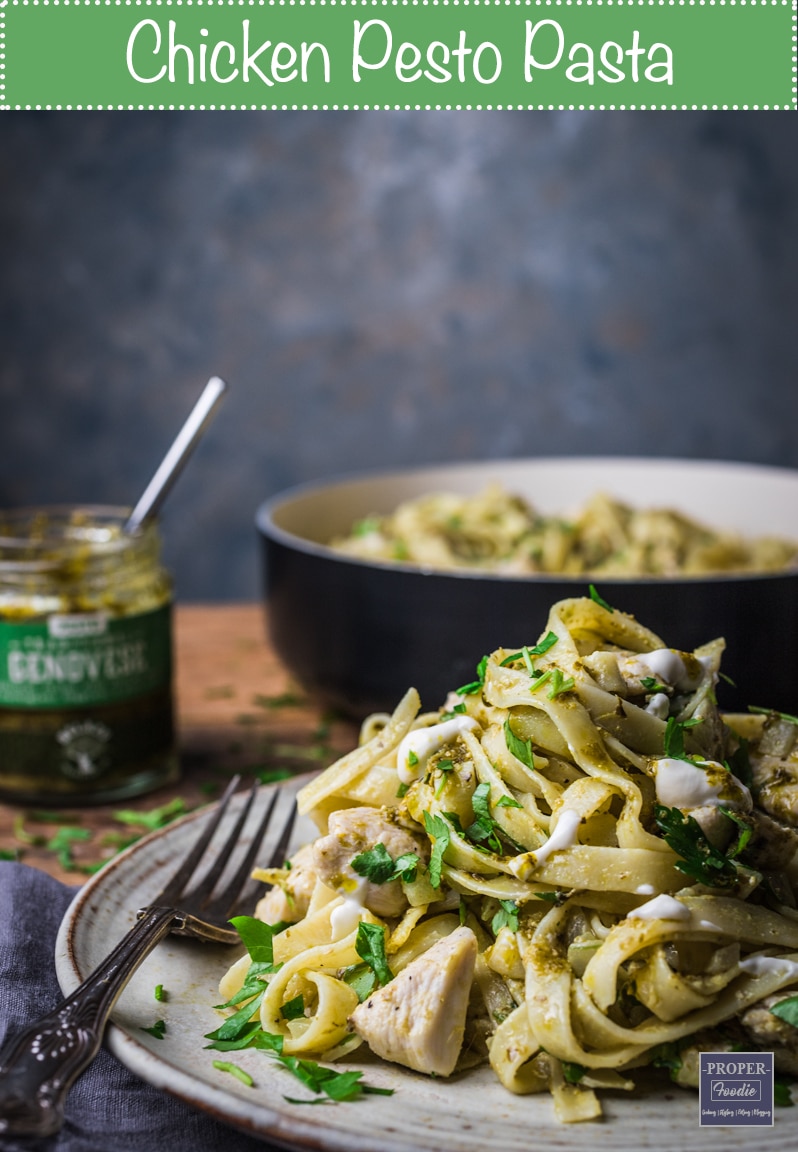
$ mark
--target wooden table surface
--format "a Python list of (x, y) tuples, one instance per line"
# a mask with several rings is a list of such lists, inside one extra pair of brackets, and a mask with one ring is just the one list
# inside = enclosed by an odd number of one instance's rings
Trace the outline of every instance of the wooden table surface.
[(298, 689), (268, 643), (263, 606), (256, 604), (228, 605), (177, 605), (174, 625), (176, 717), (182, 776), (179, 782), (133, 799), (75, 810), (0, 803), (0, 849), (72, 885), (83, 883), (92, 870), (147, 828), (118, 818), (119, 812), (133, 810), (152, 822), (161, 806), (188, 811), (212, 800), (220, 793), (232, 773), (268, 777), (282, 770), (301, 773), (324, 767), (357, 743), (357, 727), (353, 722), (327, 714)]

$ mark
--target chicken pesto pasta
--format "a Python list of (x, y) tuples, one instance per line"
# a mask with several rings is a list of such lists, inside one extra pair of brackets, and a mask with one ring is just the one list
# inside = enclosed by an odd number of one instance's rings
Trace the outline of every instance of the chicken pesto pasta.
[(374, 715), (364, 723), (360, 745), (301, 789), (298, 808), (315, 822), (319, 834), (282, 868), (255, 872), (273, 886), (258, 906), (257, 918), (271, 925), (269, 956), (245, 955), (223, 976), (221, 994), (267, 1045), (300, 1060), (352, 1058), (361, 1044), (385, 1060), (443, 1079), (487, 1062), (505, 1089), (517, 1094), (549, 1092), (562, 1122), (600, 1117), (602, 1091), (631, 1091), (646, 1065), (684, 1086), (696, 1086), (699, 1051), (768, 1050), (788, 1076), (798, 1067), (798, 915), (794, 893), (798, 839), (798, 720), (762, 710), (724, 718), (715, 700), (724, 643), (718, 639), (690, 653), (674, 650), (630, 616), (605, 604), (592, 588), (592, 596), (556, 602), (537, 644), (495, 651), (481, 660), (475, 681), (456, 689), (437, 712), (421, 713), (418, 694), (410, 688), (392, 715)]
[(367, 517), (355, 524), (349, 535), (332, 541), (334, 550), (365, 560), (406, 563), (440, 570), (463, 569), (485, 570), (510, 575), (548, 574), (610, 576), (694, 575), (715, 572), (774, 571), (796, 564), (797, 543), (773, 537), (751, 539), (710, 528), (674, 510), (665, 508), (637, 509), (600, 492), (571, 517), (542, 515), (520, 496), (508, 492), (496, 483), (477, 494), (434, 493), (404, 502), (390, 515)]

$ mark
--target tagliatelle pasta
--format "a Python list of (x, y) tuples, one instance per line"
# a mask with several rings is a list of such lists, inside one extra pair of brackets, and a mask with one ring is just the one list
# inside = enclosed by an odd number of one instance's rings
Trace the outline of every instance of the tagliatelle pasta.
[(332, 540), (334, 550), (365, 560), (405, 563), (435, 569), (474, 569), (514, 575), (541, 573), (570, 575), (621, 576), (699, 575), (715, 572), (780, 570), (796, 563), (798, 544), (777, 538), (746, 539), (739, 535), (712, 529), (677, 511), (665, 508), (635, 508), (600, 492), (573, 515), (543, 515), (522, 498), (494, 483), (478, 494), (434, 493), (404, 502), (389, 515), (371, 515), (356, 523), (349, 535)]
[(320, 774), (299, 792), (299, 809), (314, 821), (320, 835), (285, 867), (255, 873), (273, 886), (257, 912), (273, 928), (267, 965), (246, 955), (223, 977), (221, 992), (240, 1012), (286, 1055), (327, 1061), (356, 1056), (361, 1043), (393, 1063), (446, 1078), (486, 1061), (511, 1093), (550, 1092), (561, 1121), (598, 1118), (603, 1091), (632, 1091), (643, 1067), (654, 1067), (684, 1086), (696, 1086), (699, 1051), (775, 1050), (777, 1069), (798, 1076), (798, 944), (798, 829), (790, 788), (798, 788), (797, 720), (774, 712), (724, 718), (715, 699), (724, 641), (714, 640), (692, 653), (676, 652), (637, 621), (594, 596), (555, 603), (537, 643), (485, 655), (473, 683), (457, 688), (439, 711), (422, 713), (417, 692), (411, 688), (392, 715), (368, 718), (359, 747)]

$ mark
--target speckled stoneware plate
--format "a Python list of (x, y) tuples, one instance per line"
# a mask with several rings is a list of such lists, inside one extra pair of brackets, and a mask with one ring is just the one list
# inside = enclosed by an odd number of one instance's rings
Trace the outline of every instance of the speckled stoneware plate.
[[(218, 1053), (204, 1050), (204, 1035), (219, 1025), (217, 983), (237, 951), (169, 936), (141, 966), (118, 1001), (106, 1037), (107, 1046), (122, 1063), (146, 1081), (233, 1126), (285, 1148), (342, 1152), (482, 1152), (491, 1147), (507, 1152), (529, 1152), (530, 1148), (575, 1152), (594, 1152), (597, 1142), (609, 1140), (614, 1149), (729, 1150), (757, 1148), (759, 1152), (793, 1152), (798, 1146), (798, 1109), (777, 1109), (773, 1128), (700, 1128), (697, 1094), (665, 1086), (638, 1092), (632, 1098), (620, 1093), (603, 1093), (605, 1117), (601, 1122), (566, 1126), (556, 1122), (548, 1095), (517, 1097), (505, 1092), (486, 1067), (447, 1081), (433, 1080), (364, 1056), (346, 1066), (363, 1068), (367, 1083), (396, 1090), (392, 1096), (366, 1096), (354, 1102), (311, 1108), (286, 1102), (285, 1095), (304, 1098), (311, 1094), (266, 1054), (247, 1050), (230, 1056), (255, 1079), (253, 1089), (211, 1066)], [(112, 861), (81, 890), (66, 913), (56, 944), (56, 964), (60, 985), (67, 994), (94, 968), (134, 921), (136, 909), (157, 893), (197, 834), (207, 813), (198, 812), (140, 841)], [(142, 1030), (161, 1018), (166, 1022), (166, 1037), (158, 1041)], [(296, 845), (313, 837), (313, 828), (299, 824), (295, 836)], [(293, 793), (304, 781), (300, 779), (282, 787), (286, 811)], [(169, 992), (167, 1002), (153, 999), (157, 983)], [(257, 803), (264, 804), (271, 789), (262, 789)], [(232, 822), (238, 798), (226, 820)]]

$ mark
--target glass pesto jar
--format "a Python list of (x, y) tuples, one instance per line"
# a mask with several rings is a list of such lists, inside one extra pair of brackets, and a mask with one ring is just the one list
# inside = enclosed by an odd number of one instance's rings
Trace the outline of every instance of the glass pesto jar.
[(171, 639), (172, 580), (161, 564), (158, 528), (152, 523), (134, 536), (122, 531), (128, 509), (102, 506), (37, 508), (0, 512), (0, 796), (7, 799), (48, 804), (109, 801), (138, 794), (178, 778), (173, 719)]

